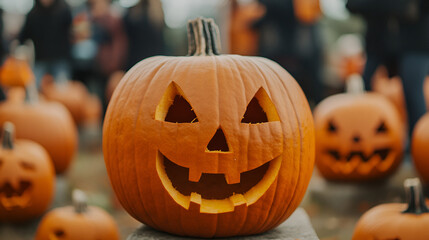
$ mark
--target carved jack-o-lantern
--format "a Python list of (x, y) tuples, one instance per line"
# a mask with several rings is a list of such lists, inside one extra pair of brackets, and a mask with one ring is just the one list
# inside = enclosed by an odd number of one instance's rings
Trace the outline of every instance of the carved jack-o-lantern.
[(68, 206), (54, 209), (45, 215), (38, 228), (36, 235), (35, 240), (118, 240), (120, 239), (117, 225), (111, 216), (101, 208), (93, 206), (87, 206), (86, 200), (86, 196), (81, 190), (73, 190), (73, 202), (74, 206)]
[(275, 227), (285, 220), (295, 209), (303, 197), (312, 173), (314, 152), (314, 132), (310, 109), (304, 95), (295, 80), (283, 69), (272, 61), (263, 58), (234, 55), (217, 55), (216, 27), (211, 20), (198, 19), (189, 23), (191, 57), (155, 57), (144, 60), (132, 68), (124, 77), (115, 91), (109, 105), (104, 124), (103, 147), (106, 165), (114, 190), (125, 209), (135, 218), (152, 227), (175, 234), (205, 237), (243, 235), (260, 233)]
[(374, 93), (359, 93), (351, 93), (339, 94), (329, 97), (320, 103), (316, 108), (314, 113), (316, 134), (316, 165), (323, 176), (330, 180), (362, 181), (375, 179), (385, 177), (394, 171), (400, 163), (403, 147), (403, 138), (404, 136), (403, 125), (397, 111), (390, 101), (378, 94)]
[(429, 223), (429, 211), (426, 205), (420, 184), (419, 179), (406, 179), (404, 184), (407, 195), (407, 203), (398, 203), (382, 204), (375, 207), (366, 212), (359, 220), (355, 228), (352, 240), (425, 240), (429, 239), (429, 233), (427, 230)]
[(14, 141), (13, 137), (14, 133), (14, 128), (12, 123), (5, 123), (2, 142), (0, 149), (0, 222), (20, 222), (32, 219), (41, 215), (48, 207), (53, 197), (55, 175), (53, 166), (50, 160), (48, 153), (38, 144), (34, 142), (26, 140), (18, 140)]

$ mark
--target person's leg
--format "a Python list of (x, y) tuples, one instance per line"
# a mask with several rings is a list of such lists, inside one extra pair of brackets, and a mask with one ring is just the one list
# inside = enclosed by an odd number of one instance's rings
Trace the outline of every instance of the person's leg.
[(54, 78), (56, 83), (64, 83), (70, 80), (71, 74), (71, 70), (69, 62), (66, 60), (56, 60), (58, 61), (53, 61), (51, 64), (52, 74)]
[(416, 123), (420, 118), (426, 111), (426, 107), (423, 89), (424, 80), (426, 76), (429, 72), (429, 55), (419, 54), (406, 54), (402, 59), (400, 69), (400, 73), (403, 83), (405, 97), (408, 111), (409, 127), (410, 134), (411, 134)]
[(40, 89), (42, 79), (45, 74), (46, 74), (47, 70), (47, 63), (42, 61), (36, 61), (33, 68), (34, 73), (35, 77), (36, 83), (37, 88)]
[(382, 62), (380, 58), (374, 54), (368, 54), (364, 70), (363, 74), (363, 78), (365, 86), (365, 90), (370, 91), (372, 87), (371, 84), (373, 76), (378, 66), (379, 67), (380, 66)]

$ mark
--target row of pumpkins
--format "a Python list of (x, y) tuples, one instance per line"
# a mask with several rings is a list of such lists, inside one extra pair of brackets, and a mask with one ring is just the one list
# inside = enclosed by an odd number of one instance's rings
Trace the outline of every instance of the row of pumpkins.
[[(317, 107), (313, 116), (303, 93), (296, 81), (279, 65), (265, 58), (234, 55), (220, 55), (219, 31), (212, 19), (198, 18), (188, 23), (189, 53), (187, 57), (154, 57), (141, 61), (123, 76), (111, 98), (103, 126), (103, 150), (106, 167), (114, 190), (124, 209), (139, 221), (156, 229), (183, 236), (218, 237), (257, 234), (273, 229), (287, 219), (300, 204), (312, 175), (315, 155), (318, 169), (327, 179), (345, 181), (361, 181), (385, 178), (399, 166), (404, 148), (405, 125), (394, 105), (379, 94), (362, 92), (361, 78), (352, 76), (349, 93), (329, 97)], [(418, 179), (405, 181), (410, 205), (380, 206), (377, 213), (363, 217), (353, 239), (428, 239), (424, 227), (429, 219)], [(403, 224), (414, 231), (404, 236), (400, 226), (386, 230), (386, 224), (374, 224), (374, 221)], [(422, 163), (425, 169), (424, 160), (415, 155), (415, 161)], [(418, 152), (428, 151), (423, 146)], [(426, 136), (424, 130), (415, 130)], [(40, 134), (47, 138), (47, 133)]]

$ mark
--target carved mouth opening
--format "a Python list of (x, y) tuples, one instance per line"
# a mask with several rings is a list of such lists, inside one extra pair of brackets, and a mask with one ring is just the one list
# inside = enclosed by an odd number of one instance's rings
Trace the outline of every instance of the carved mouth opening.
[(224, 174), (216, 174), (202, 173), (200, 180), (196, 182), (189, 181), (189, 169), (178, 165), (174, 163), (164, 156), (164, 160), (165, 172), (172, 183), (174, 188), (184, 195), (189, 196), (194, 192), (199, 193), (203, 199), (224, 199), (236, 194), (244, 194), (257, 184), (264, 176), (269, 168), (270, 162), (268, 162), (257, 168), (240, 174), (240, 182), (235, 184), (228, 184)]
[(281, 156), (277, 157), (270, 161), (254, 169), (240, 173), (240, 183), (228, 184), (224, 174), (216, 174), (202, 173), (198, 182), (189, 181), (189, 169), (176, 164), (164, 156), (159, 151), (156, 161), (158, 175), (164, 187), (176, 203), (187, 209), (194, 207), (198, 209), (202, 213), (221, 213), (234, 211), (234, 208), (239, 207), (248, 206), (256, 202), (268, 189), (276, 179), (281, 165)]
[(27, 206), (30, 200), (30, 190), (32, 186), (31, 181), (21, 180), (19, 183), (18, 188), (14, 188), (9, 182), (4, 183), (0, 188), (0, 204), (1, 204), (7, 209), (17, 208), (21, 208)]
[(382, 148), (378, 149), (375, 149), (373, 153), (369, 155), (365, 155), (365, 153), (361, 151), (352, 151), (348, 154), (342, 157), (338, 150), (332, 150), (332, 149), (327, 151), (327, 154), (334, 158), (335, 160), (339, 161), (343, 161), (350, 162), (352, 158), (356, 156), (360, 157), (360, 158), (363, 162), (367, 162), (372, 158), (378, 155), (382, 161), (386, 160), (388, 156), (391, 151), (391, 148)]

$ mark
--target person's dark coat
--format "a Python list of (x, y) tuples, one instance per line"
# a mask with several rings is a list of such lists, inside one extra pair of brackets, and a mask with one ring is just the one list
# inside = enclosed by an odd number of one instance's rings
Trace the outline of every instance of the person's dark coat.
[(24, 25), (20, 33), (19, 38), (21, 43), (28, 39), (32, 40), (34, 42), (35, 50), (35, 55), (36, 61), (51, 61), (61, 59), (66, 59), (70, 57), (71, 42), (70, 35), (72, 19), (71, 10), (64, 0), (56, 0), (48, 7), (43, 6), (40, 2), (40, 0), (36, 0), (33, 8), (26, 17)]

